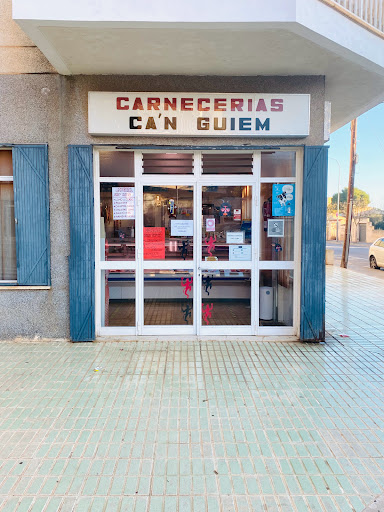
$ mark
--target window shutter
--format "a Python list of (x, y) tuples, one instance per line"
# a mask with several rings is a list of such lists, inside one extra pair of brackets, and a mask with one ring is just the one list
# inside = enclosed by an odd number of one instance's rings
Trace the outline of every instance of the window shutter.
[(325, 267), (326, 233), (327, 191), (327, 181), (328, 147), (322, 146), (307, 146), (304, 151), (304, 167), (302, 213), (302, 257), (301, 280), (301, 306), (300, 339), (304, 341), (320, 341), (325, 339)]
[(70, 333), (72, 341), (93, 341), (95, 336), (95, 312), (94, 297), (95, 293), (94, 244), (94, 219), (93, 196), (93, 159), (91, 146), (69, 146), (69, 188), (70, 210), (70, 248), (69, 271), (70, 307)]
[(48, 150), (47, 145), (16, 145), (13, 149), (14, 196), (17, 267), (17, 281), (19, 285), (50, 285), (50, 241), (49, 218), (49, 193), (48, 170)]

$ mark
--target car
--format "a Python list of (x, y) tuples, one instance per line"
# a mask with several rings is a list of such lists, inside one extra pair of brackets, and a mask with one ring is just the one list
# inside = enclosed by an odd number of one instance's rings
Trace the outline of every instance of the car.
[(384, 267), (384, 238), (379, 238), (369, 247), (369, 264), (371, 268), (375, 269), (379, 269), (380, 267)]

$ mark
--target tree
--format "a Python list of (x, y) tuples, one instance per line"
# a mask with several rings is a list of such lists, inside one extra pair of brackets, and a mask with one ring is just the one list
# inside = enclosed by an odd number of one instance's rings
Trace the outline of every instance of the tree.
[[(354, 198), (353, 196), (354, 207), (356, 204), (356, 209), (360, 210), (366, 208), (370, 202), (369, 194), (364, 191), (354, 187)], [(348, 190), (346, 186), (340, 193), (340, 205), (347, 202)], [(335, 205), (337, 205), (338, 197), (337, 193), (332, 196), (331, 202)]]

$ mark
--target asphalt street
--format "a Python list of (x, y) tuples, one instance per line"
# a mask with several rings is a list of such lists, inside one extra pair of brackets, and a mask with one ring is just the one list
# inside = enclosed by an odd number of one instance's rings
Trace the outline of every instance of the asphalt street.
[[(350, 248), (348, 264), (348, 268), (353, 271), (380, 278), (384, 280), (384, 270), (372, 269), (369, 266), (369, 248), (371, 244), (367, 243), (352, 243)], [(343, 247), (343, 242), (327, 241), (326, 248), (334, 250), (334, 266), (340, 266)]]

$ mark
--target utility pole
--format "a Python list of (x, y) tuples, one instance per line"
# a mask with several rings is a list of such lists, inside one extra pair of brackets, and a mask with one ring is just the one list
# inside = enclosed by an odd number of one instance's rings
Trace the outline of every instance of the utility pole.
[(348, 262), (350, 243), (353, 207), (354, 184), (356, 161), (356, 141), (357, 123), (357, 119), (354, 119), (351, 123), (351, 134), (350, 157), (350, 162), (349, 179), (348, 190), (347, 205), (346, 220), (344, 242), (343, 246), (343, 250), (340, 267), (347, 268)]

